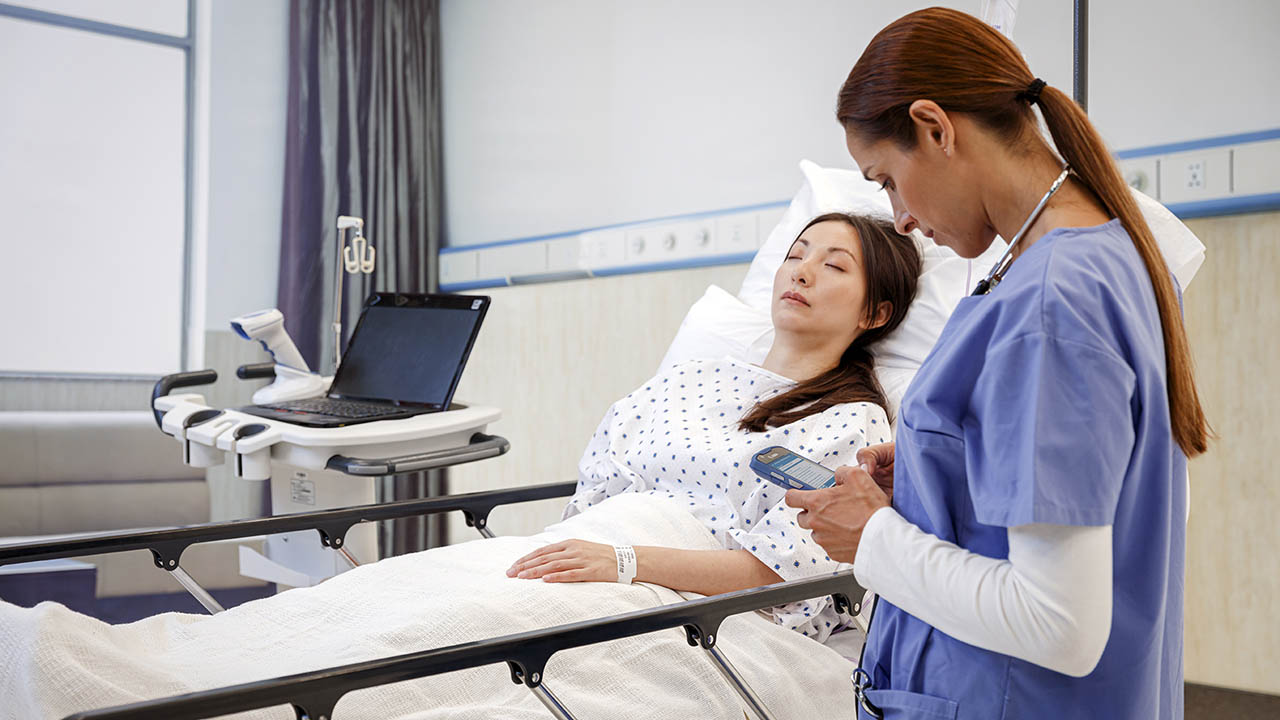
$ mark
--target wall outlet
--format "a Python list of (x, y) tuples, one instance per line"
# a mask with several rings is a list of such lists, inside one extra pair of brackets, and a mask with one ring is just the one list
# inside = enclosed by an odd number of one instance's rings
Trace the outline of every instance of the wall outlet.
[(626, 261), (630, 264), (642, 262), (651, 262), (650, 258), (657, 254), (657, 248), (658, 238), (652, 228), (628, 230), (625, 234), (625, 253)]
[(1203, 190), (1206, 184), (1205, 179), (1205, 162), (1202, 160), (1194, 160), (1186, 163), (1184, 173), (1185, 183), (1184, 187), (1188, 190)]
[(758, 246), (758, 228), (756, 214), (747, 212), (729, 215), (716, 218), (715, 227), (715, 242), (717, 251), (724, 254), (740, 254), (754, 252)]
[(715, 251), (714, 233), (715, 227), (714, 219), (708, 218), (687, 223), (683, 223), (675, 228), (675, 233), (678, 240), (678, 256), (683, 257), (691, 257), (712, 255)]
[(1187, 202), (1197, 202), (1228, 197), (1231, 193), (1230, 182), (1231, 168), (1230, 147), (1200, 149), (1163, 155), (1158, 158), (1158, 200), (1165, 205)]

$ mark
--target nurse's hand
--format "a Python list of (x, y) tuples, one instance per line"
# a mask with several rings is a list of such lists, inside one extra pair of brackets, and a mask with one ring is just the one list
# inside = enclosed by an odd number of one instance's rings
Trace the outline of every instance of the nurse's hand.
[(845, 466), (836, 470), (836, 484), (832, 487), (811, 491), (789, 490), (785, 499), (787, 505), (801, 509), (796, 520), (801, 528), (812, 529), (812, 537), (834, 561), (853, 564), (864, 527), (873, 513), (883, 507), (889, 507), (889, 498), (865, 470)]
[(576, 539), (572, 539), (545, 546), (517, 560), (507, 571), (506, 576), (524, 579), (541, 579), (546, 582), (586, 582), (591, 581), (616, 582), (618, 578), (617, 559), (613, 546)]
[(892, 500), (894, 484), (894, 469), (895, 445), (892, 441), (867, 447), (857, 452), (856, 459), (859, 464), (863, 465), (872, 478), (887, 496)]

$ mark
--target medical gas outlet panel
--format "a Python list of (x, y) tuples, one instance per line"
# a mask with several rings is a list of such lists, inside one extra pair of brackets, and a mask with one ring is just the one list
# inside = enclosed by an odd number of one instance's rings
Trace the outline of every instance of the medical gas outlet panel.
[(440, 286), (445, 292), (522, 283), (623, 274), (701, 266), (749, 262), (787, 209), (787, 201), (770, 204), (594, 229), (550, 237), (442, 249), (440, 256)]
[(1183, 219), (1197, 217), (1259, 211), (1280, 207), (1280, 129), (1143, 148), (1117, 153), (1117, 161), (1126, 182), (1136, 189), (1158, 200)]

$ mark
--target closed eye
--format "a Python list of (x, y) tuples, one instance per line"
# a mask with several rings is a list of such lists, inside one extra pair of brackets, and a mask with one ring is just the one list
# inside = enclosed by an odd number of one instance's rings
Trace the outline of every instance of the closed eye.
[(841, 272), (845, 272), (845, 269), (840, 266), (832, 264), (826, 264), (826, 267), (832, 268)]

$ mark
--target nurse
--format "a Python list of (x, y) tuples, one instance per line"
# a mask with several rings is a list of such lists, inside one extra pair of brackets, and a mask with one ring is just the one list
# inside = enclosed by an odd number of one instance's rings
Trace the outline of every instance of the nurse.
[[(851, 155), (864, 174), (888, 190), (899, 231), (917, 230), (970, 259), (982, 253), (997, 235), (1014, 239), (1009, 259), (960, 304), (904, 397), (896, 442), (860, 452), (861, 468), (841, 468), (833, 489), (789, 493), (788, 503), (803, 510), (798, 520), (836, 561), (852, 562), (859, 582), (879, 595), (856, 681), (861, 718), (1182, 718), (1183, 601), (1187, 458), (1205, 452), (1210, 433), (1195, 388), (1177, 288), (1137, 207), (1100, 137), (1082, 110), (1066, 95), (1033, 76), (1013, 43), (969, 14), (936, 8), (905, 15), (874, 37), (840, 89), (837, 111)], [(1042, 137), (1033, 108), (1039, 109), (1053, 142)]]

